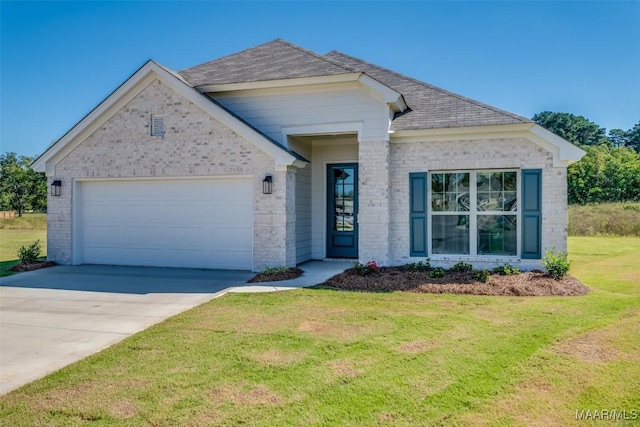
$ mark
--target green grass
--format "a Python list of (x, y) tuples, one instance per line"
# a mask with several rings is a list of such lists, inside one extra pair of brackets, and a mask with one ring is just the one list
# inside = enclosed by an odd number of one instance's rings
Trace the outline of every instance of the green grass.
[(577, 205), (573, 205), (569, 206), (569, 225), (568, 232), (570, 236), (631, 236), (640, 237), (640, 203), (628, 202), (622, 203), (613, 203), (591, 204), (583, 206)]
[(0, 277), (16, 274), (7, 270), (19, 262), (17, 254), (20, 247), (29, 245), (39, 239), (42, 249), (42, 256), (46, 256), (46, 244), (47, 240), (46, 229), (46, 214), (24, 214), (23, 217), (18, 217), (11, 219), (0, 219)]
[[(615, 409), (631, 411), (640, 409), (640, 293), (636, 259), (629, 254), (640, 253), (640, 238), (570, 238), (572, 272), (594, 290), (584, 297), (495, 297), (390, 293), (362, 293), (321, 290), (302, 290), (263, 294), (229, 294), (174, 317), (110, 348), (0, 398), (0, 418), (4, 425), (158, 425), (334, 426), (497, 425), (594, 425), (574, 418), (577, 410)], [(634, 425), (630, 420), (615, 425)]]

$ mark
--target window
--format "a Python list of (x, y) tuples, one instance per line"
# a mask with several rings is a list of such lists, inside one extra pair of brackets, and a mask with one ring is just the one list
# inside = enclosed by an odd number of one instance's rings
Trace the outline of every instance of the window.
[(158, 137), (163, 137), (165, 133), (164, 130), (164, 125), (163, 116), (161, 115), (152, 115), (151, 118), (151, 125), (150, 123), (151, 131), (151, 136)]
[(430, 214), (431, 238), (431, 253), (435, 255), (441, 254), (462, 255), (487, 255), (516, 256), (518, 247), (518, 216), (517, 212), (518, 200), (518, 175), (516, 171), (465, 171), (463, 172), (431, 173), (431, 210)]

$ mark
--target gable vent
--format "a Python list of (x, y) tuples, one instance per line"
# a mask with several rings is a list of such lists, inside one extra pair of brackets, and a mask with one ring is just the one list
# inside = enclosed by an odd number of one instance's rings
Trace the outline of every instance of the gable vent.
[(164, 128), (164, 123), (163, 116), (161, 115), (152, 115), (151, 118), (151, 136), (158, 137), (163, 137), (165, 133)]

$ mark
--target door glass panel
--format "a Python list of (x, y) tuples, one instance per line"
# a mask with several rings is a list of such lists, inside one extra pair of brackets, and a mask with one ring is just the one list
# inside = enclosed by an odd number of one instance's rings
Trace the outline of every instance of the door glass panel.
[(334, 231), (341, 231), (350, 232), (354, 231), (354, 195), (355, 187), (354, 178), (355, 172), (353, 167), (346, 167), (342, 168), (333, 168), (334, 203)]

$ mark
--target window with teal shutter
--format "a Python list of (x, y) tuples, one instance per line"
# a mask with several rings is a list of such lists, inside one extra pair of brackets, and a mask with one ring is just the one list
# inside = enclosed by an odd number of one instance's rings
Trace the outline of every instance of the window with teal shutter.
[(427, 257), (427, 252), (427, 187), (428, 183), (426, 171), (419, 173), (410, 173), (410, 256), (419, 257)]
[(542, 259), (542, 253), (541, 237), (542, 201), (542, 169), (523, 169), (521, 182), (522, 184), (522, 232), (521, 243), (522, 253), (521, 258), (526, 259)]

